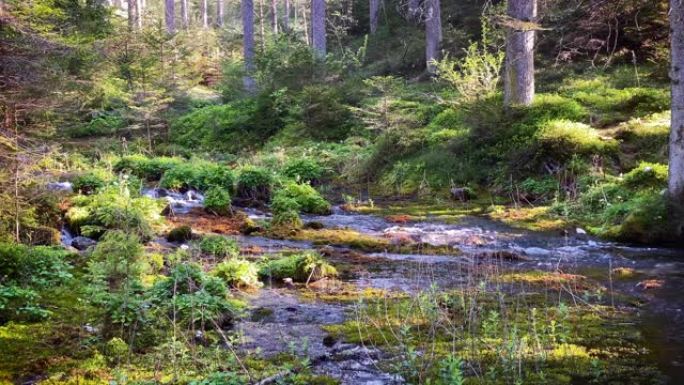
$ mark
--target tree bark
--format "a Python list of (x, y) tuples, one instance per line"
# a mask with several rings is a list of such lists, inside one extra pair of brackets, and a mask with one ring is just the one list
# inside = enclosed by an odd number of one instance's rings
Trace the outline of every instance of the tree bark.
[(271, 24), (273, 33), (276, 34), (278, 33), (278, 15), (277, 4), (277, 0), (271, 0)]
[(143, 20), (145, 9), (145, 3), (141, 0), (136, 0), (136, 11), (137, 19), (136, 17), (137, 26), (138, 30), (143, 28)]
[(305, 39), (307, 45), (311, 45), (311, 42), (309, 34), (309, 28), (307, 20), (307, 12), (306, 7), (304, 3), (302, 3), (301, 7), (301, 11), (303, 22), (304, 35)]
[(165, 0), (165, 20), (167, 32), (169, 34), (175, 34), (176, 30), (175, 21), (175, 0)]
[(326, 30), (326, 4), (325, 0), (312, 0), (311, 10), (312, 40), (312, 45), (315, 52), (319, 57), (325, 57), (327, 49)]
[(128, 25), (129, 31), (133, 31), (138, 29), (139, 24), (138, 17), (139, 19), (138, 9), (137, 4), (138, 6), (138, 0), (128, 0), (127, 8), (128, 16)]
[(188, 0), (181, 0), (181, 17), (182, 25), (183, 29), (188, 29), (189, 27), (189, 15)]
[[(522, 105), (527, 106), (532, 104), (535, 93), (534, 61), (535, 30), (523, 30), (512, 27), (507, 32), (506, 56), (504, 80), (504, 102), (506, 106)], [(512, 19), (524, 22), (535, 22), (537, 15), (537, 0), (509, 0), (507, 13)]]
[(254, 69), (254, 7), (253, 0), (242, 0), (241, 5), (241, 9), (243, 28), (243, 53), (245, 65), (245, 75), (243, 78), (243, 84), (246, 91), (250, 93), (254, 92), (256, 89), (256, 85), (253, 77)]
[(433, 62), (439, 59), (440, 43), (441, 45), (442, 36), (440, 0), (425, 0), (424, 8), (425, 20), (426, 50), (426, 66), (428, 73), (433, 74), (435, 73), (435, 66)]
[(369, 0), (369, 7), (370, 33), (373, 34), (377, 31), (379, 14), (380, 4), (380, 0)]
[(675, 235), (681, 236), (683, 231), (684, 193), (684, 0), (670, 0), (671, 59), (671, 128), (669, 140), (669, 161), (668, 194), (673, 210), (675, 230)]
[(201, 12), (202, 26), (204, 29), (208, 29), (209, 27), (208, 12), (208, 0), (201, 0)]
[(259, 14), (260, 36), (260, 40), (262, 54), (265, 50), (265, 33), (264, 18), (263, 1), (265, 0), (259, 0)]
[(284, 7), (283, 24), (283, 28), (285, 32), (289, 31), (290, 25), (289, 27), (290, 19), (290, 15), (291, 11), (290, 6), (290, 0), (284, 0)]
[(223, 0), (217, 0), (217, 8), (216, 23), (217, 27), (222, 28), (224, 25), (224, 4)]

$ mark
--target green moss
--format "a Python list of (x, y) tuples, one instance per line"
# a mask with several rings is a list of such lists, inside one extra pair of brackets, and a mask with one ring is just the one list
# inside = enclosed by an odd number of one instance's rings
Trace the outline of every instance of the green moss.
[(303, 282), (314, 281), (326, 277), (335, 277), (337, 274), (337, 270), (323, 259), (320, 255), (314, 252), (307, 252), (300, 254), (296, 254), (267, 261), (263, 264), (259, 271), (259, 276), (263, 279), (270, 279), (281, 280), (285, 278), (290, 278), (298, 282)]
[(198, 248), (204, 253), (217, 258), (233, 258), (238, 256), (239, 252), (239, 248), (236, 241), (227, 237), (219, 235), (206, 235), (199, 241)]
[(190, 226), (180, 226), (171, 230), (167, 235), (167, 240), (171, 242), (185, 242), (191, 240), (193, 236), (192, 230)]

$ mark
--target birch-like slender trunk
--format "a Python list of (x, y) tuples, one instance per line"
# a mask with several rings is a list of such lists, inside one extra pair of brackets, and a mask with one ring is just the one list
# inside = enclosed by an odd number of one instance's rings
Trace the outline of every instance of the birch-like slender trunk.
[(440, 0), (425, 0), (424, 7), (425, 23), (426, 49), (425, 53), (426, 59), (426, 68), (429, 74), (434, 74), (436, 70), (435, 68), (434, 61), (439, 59), (440, 47), (442, 39)]
[(311, 11), (312, 41), (312, 45), (315, 52), (319, 57), (325, 57), (327, 50), (326, 23), (326, 4), (325, 0), (312, 0)]
[(209, 28), (208, 9), (208, 0), (201, 0), (201, 12), (202, 26), (205, 30)]
[(165, 17), (166, 29), (168, 34), (175, 34), (176, 30), (175, 21), (175, 0), (165, 0)]
[(217, 27), (222, 28), (224, 25), (224, 1), (222, 0), (217, 0), (217, 6), (216, 23)]
[(260, 42), (262, 53), (265, 51), (265, 36), (264, 15), (264, 7), (263, 0), (259, 0), (259, 13), (260, 35)]
[(254, 69), (254, 44), (254, 7), (253, 0), (242, 0), (241, 5), (241, 12), (243, 27), (243, 53), (245, 65), (245, 75), (243, 78), (243, 82), (245, 90), (250, 93), (254, 92), (256, 89), (255, 81), (253, 77)]
[(181, 0), (180, 4), (181, 6), (181, 20), (183, 29), (188, 29), (189, 27), (189, 15), (188, 0)]
[(284, 7), (283, 24), (283, 28), (285, 32), (289, 31), (290, 25), (290, 15), (291, 11), (290, 6), (290, 0), (284, 0)]
[(137, 28), (142, 30), (143, 26), (143, 21), (145, 10), (145, 3), (141, 0), (136, 0), (136, 12), (137, 18), (136, 16)]
[(532, 104), (535, 93), (534, 62), (534, 52), (535, 30), (526, 30), (525, 23), (535, 23), (537, 14), (537, 0), (509, 0), (507, 13), (513, 20), (513, 26), (509, 28), (507, 32), (506, 55), (504, 82), (504, 105), (509, 106), (520, 105), (527, 106)]
[(303, 21), (303, 26), (305, 39), (307, 45), (311, 45), (311, 42), (309, 34), (309, 28), (307, 20), (307, 12), (306, 7), (304, 3), (302, 3), (301, 8), (301, 13)]
[(370, 33), (373, 34), (377, 31), (379, 15), (380, 3), (381, 0), (369, 0), (369, 11), (370, 29)]
[(668, 194), (673, 210), (675, 236), (681, 236), (684, 232), (684, 0), (670, 0), (671, 62), (670, 74), (671, 80), (671, 128), (669, 140), (669, 163)]
[(278, 33), (278, 17), (277, 0), (271, 0), (271, 24), (273, 33), (276, 34)]

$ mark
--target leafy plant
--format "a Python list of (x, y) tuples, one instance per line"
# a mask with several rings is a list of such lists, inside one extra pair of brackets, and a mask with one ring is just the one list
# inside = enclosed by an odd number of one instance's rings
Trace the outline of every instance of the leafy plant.
[[(300, 184), (292, 182), (288, 182), (280, 189), (276, 191), (272, 208), (276, 213), (294, 209), (294, 210), (313, 214), (329, 214), (331, 209), (329, 204), (310, 184)], [(296, 209), (291, 201), (296, 202)]]
[(309, 158), (295, 158), (288, 161), (283, 168), (282, 174), (299, 182), (316, 184), (320, 182), (325, 172), (325, 168), (316, 161)]
[(258, 279), (258, 269), (255, 264), (245, 260), (235, 259), (231, 259), (220, 263), (212, 270), (211, 274), (216, 277), (220, 278), (227, 285), (231, 287), (240, 289), (251, 288), (257, 288), (262, 286)]
[(269, 278), (279, 280), (286, 278), (291, 278), (296, 281), (301, 282), (305, 282), (314, 281), (326, 277), (333, 277), (337, 276), (337, 270), (324, 259), (320, 254), (313, 252), (306, 252), (301, 254), (297, 254), (267, 261), (259, 270), (259, 275), (263, 278)]
[(0, 292), (0, 323), (15, 319), (34, 321), (49, 317), (52, 312), (45, 307), (45, 300), (50, 296), (43, 297), (57, 287), (66, 283), (72, 278), (71, 267), (68, 259), (69, 253), (60, 248), (54, 248), (41, 246), (35, 247), (9, 243), (0, 243)]
[(274, 178), (270, 171), (266, 169), (253, 166), (245, 166), (240, 171), (237, 182), (237, 197), (247, 200), (262, 202), (267, 202), (270, 200), (271, 190), (274, 182)]
[(232, 213), (232, 210), (230, 194), (224, 189), (220, 187), (211, 187), (206, 193), (204, 199), (204, 203), (205, 209), (218, 215), (228, 215)]
[(239, 248), (237, 243), (235, 240), (219, 235), (205, 235), (198, 244), (200, 250), (204, 253), (208, 254), (217, 258), (233, 258), (239, 256)]

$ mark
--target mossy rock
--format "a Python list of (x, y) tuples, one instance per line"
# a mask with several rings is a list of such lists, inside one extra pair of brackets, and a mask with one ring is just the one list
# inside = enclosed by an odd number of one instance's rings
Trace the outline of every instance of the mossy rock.
[(174, 228), (167, 235), (167, 240), (170, 242), (185, 242), (193, 239), (193, 235), (191, 227), (186, 225), (185, 225)]
[(23, 230), (20, 236), (22, 243), (33, 245), (55, 246), (61, 244), (61, 233), (57, 229), (45, 226), (38, 226), (36, 227), (31, 227)]

